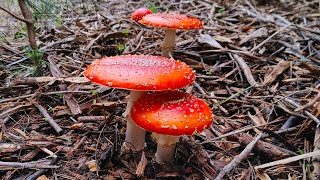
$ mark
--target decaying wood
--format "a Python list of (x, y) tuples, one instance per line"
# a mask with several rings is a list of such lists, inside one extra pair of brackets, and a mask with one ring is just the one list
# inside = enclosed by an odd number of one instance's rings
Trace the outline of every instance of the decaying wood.
[[(281, 159), (281, 158), (290, 156), (295, 155), (295, 153), (285, 149), (279, 147), (261, 140), (259, 140), (255, 146), (254, 149), (273, 159)], [(244, 133), (240, 133), (242, 134), (239, 134), (237, 138), (238, 138), (240, 143), (247, 146), (248, 144), (254, 140), (254, 139), (251, 135)]]

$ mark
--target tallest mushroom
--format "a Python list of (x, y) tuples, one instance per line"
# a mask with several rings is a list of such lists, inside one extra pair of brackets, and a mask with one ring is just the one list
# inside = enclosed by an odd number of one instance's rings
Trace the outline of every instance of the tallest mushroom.
[(176, 35), (176, 30), (193, 30), (200, 29), (202, 28), (202, 24), (200, 20), (196, 18), (187, 16), (186, 15), (176, 14), (160, 13), (156, 13), (154, 14), (149, 14), (145, 16), (143, 16), (141, 20), (139, 22), (145, 25), (153, 27), (164, 28), (166, 29), (165, 36), (164, 40), (161, 46), (162, 50), (162, 54), (160, 54), (164, 57), (170, 58), (169, 52), (170, 53), (172, 54), (175, 47)]

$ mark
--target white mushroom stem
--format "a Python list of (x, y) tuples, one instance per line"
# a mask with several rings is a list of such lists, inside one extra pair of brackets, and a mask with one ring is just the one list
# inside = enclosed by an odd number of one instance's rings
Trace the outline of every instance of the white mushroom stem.
[(171, 163), (173, 163), (174, 154), (175, 152), (176, 144), (179, 140), (180, 136), (175, 136), (156, 134), (158, 133), (152, 133), (152, 137), (157, 143), (157, 150), (155, 154), (155, 161), (160, 164)]
[(162, 52), (161, 56), (165, 57), (170, 58), (169, 52), (170, 52), (172, 56), (176, 43), (175, 45), (176, 37), (176, 30), (174, 29), (166, 29), (164, 40), (161, 46), (162, 50)]
[(130, 113), (131, 108), (134, 102), (138, 100), (139, 99), (141, 95), (145, 93), (144, 91), (130, 91), (130, 94), (126, 109), (124, 113), (123, 114), (124, 117), (126, 117), (127, 121), (126, 136), (124, 144), (123, 142), (122, 150), (125, 151), (131, 149), (134, 151), (139, 151), (143, 149), (144, 148), (145, 138), (146, 131), (135, 124), (132, 120)]

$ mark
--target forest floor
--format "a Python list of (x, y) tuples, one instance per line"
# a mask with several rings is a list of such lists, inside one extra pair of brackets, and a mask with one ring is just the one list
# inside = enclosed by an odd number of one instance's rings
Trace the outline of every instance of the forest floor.
[[(69, 2), (60, 7), (51, 6), (58, 11), (52, 16), (44, 11), (38, 15), (37, 30), (37, 39), (40, 50), (35, 52), (28, 50), (28, 42), (23, 24), (1, 11), (0, 42), (0, 179), (189, 179), (320, 179), (320, 142), (319, 138), (320, 108), (320, 3), (315, 0), (250, 1), (246, 0), (213, 2), (209, 0), (179, 1), (127, 1), (103, 0), (105, 1)], [(158, 165), (153, 161), (156, 145), (148, 133), (144, 152), (123, 154), (119, 151), (125, 137), (126, 121), (122, 116), (128, 99), (129, 91), (100, 86), (85, 79), (82, 74), (86, 67), (95, 59), (123, 54), (141, 54), (160, 55), (164, 30), (144, 26), (131, 20), (130, 15), (136, 9), (145, 6), (155, 9), (159, 12), (177, 12), (199, 18), (204, 26), (202, 30), (177, 31), (176, 46), (173, 57), (186, 63), (196, 71), (196, 82), (187, 89), (195, 96), (204, 100), (211, 107), (214, 114), (214, 122), (210, 128), (199, 134), (182, 137), (178, 144), (173, 165)], [(35, 60), (41, 63), (41, 69), (35, 69), (32, 64)], [(15, 8), (15, 13), (19, 15), (19, 11)], [(40, 18), (45, 13), (45, 20)]]

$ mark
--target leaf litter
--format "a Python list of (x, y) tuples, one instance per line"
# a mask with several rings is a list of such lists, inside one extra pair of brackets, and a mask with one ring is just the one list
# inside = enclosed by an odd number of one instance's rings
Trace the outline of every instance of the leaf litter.
[(145, 152), (140, 153), (120, 154), (120, 150), (125, 134), (126, 120), (122, 117), (128, 97), (128, 91), (103, 87), (89, 82), (81, 75), (86, 66), (99, 57), (125, 54), (142, 54), (161, 55), (160, 45), (164, 34), (162, 30), (146, 27), (130, 20), (131, 12), (145, 5), (145, 1), (117, 1), (107, 0), (96, 2), (76, 3), (63, 12), (61, 26), (39, 27), (38, 39), (40, 48), (44, 55), (43, 73), (41, 77), (31, 77), (29, 72), (31, 64), (24, 52), (25, 43), (13, 41), (0, 41), (0, 97), (0, 118), (1, 122), (0, 139), (0, 179), (46, 179), (50, 178), (73, 179), (201, 179), (288, 179), (318, 179), (320, 172), (317, 156), (319, 152), (320, 76), (320, 56), (319, 3), (315, 1), (246, 1), (159, 1), (153, 3), (158, 12), (174, 11), (200, 18), (205, 27), (199, 31), (178, 31), (176, 47), (173, 57), (185, 62), (196, 70), (197, 79), (193, 85), (186, 89), (194, 95), (203, 99), (210, 105), (215, 116), (215, 122), (207, 131), (191, 137), (182, 137), (176, 149), (175, 164), (171, 166), (161, 166), (152, 161), (156, 146), (148, 133)]

